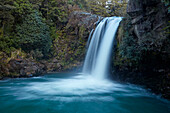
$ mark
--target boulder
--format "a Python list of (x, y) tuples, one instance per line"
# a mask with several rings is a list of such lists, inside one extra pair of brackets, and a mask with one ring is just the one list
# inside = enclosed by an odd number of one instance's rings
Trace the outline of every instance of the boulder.
[(101, 19), (102, 19), (104, 18), (97, 15), (94, 15), (90, 13), (78, 11), (75, 11), (71, 13), (70, 16), (67, 26), (67, 28), (73, 27), (77, 29), (79, 27), (83, 26), (91, 31)]
[(8, 64), (9, 66), (9, 71), (11, 76), (16, 77), (27, 77), (40, 75), (46, 72), (45, 67), (43, 64), (38, 63), (31, 59), (14, 59), (10, 60)]
[(129, 15), (135, 17), (133, 16), (137, 16), (141, 14), (142, 14), (143, 10), (143, 2), (141, 0), (135, 1), (137, 0), (130, 0), (128, 3), (127, 8), (127, 12)]
[(152, 39), (160, 39), (161, 36), (162, 38), (162, 33), (160, 32), (164, 32), (161, 30), (164, 29), (166, 27), (168, 20), (167, 9), (163, 3), (158, 0), (149, 0), (151, 1), (145, 0), (137, 0), (139, 1), (133, 0), (129, 0), (127, 7), (127, 12), (131, 18), (131, 23), (134, 30), (134, 32), (139, 41), (144, 39), (146, 38), (146, 34), (148, 34), (152, 35)]
[(160, 0), (129, 0), (127, 7), (127, 12), (130, 16), (135, 17), (141, 15), (142, 13), (146, 13), (145, 12), (147, 8), (147, 7), (156, 6), (159, 2), (160, 4)]
[(131, 21), (132, 24), (136, 24), (140, 22), (142, 20), (143, 16), (144, 15), (141, 15), (135, 18)]

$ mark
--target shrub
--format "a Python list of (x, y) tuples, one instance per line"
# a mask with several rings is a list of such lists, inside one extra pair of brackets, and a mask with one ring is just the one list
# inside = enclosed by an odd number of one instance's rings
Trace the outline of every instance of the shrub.
[(17, 26), (16, 31), (17, 29), (17, 36), (18, 36), (20, 40), (19, 42), (21, 47), (24, 51), (29, 52), (32, 50), (36, 50), (37, 49), (41, 52), (46, 56), (50, 49), (51, 45), (51, 40), (50, 36), (49, 27), (44, 23), (42, 18), (40, 14), (36, 11), (34, 11), (34, 12), (30, 14), (25, 17), (23, 23)]
[(14, 36), (0, 36), (0, 51), (2, 51), (8, 54), (9, 55), (16, 47), (17, 49), (19, 45), (18, 44), (18, 39)]

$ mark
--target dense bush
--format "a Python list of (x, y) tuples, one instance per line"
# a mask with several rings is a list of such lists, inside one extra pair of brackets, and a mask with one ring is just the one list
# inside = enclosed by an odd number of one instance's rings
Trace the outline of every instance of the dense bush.
[(5, 53), (9, 54), (14, 50), (16, 50), (14, 49), (19, 47), (18, 43), (18, 39), (14, 36), (0, 36), (0, 51), (7, 52)]
[(19, 42), (21, 47), (24, 51), (29, 52), (32, 50), (37, 50), (37, 49), (43, 53), (45, 56), (49, 52), (51, 45), (51, 40), (50, 36), (49, 27), (44, 23), (42, 18), (40, 14), (36, 11), (26, 16), (23, 21), (22, 24), (18, 25), (16, 29), (17, 33), (17, 37), (18, 36), (20, 40)]
[(167, 68), (169, 62), (170, 62), (169, 57), (170, 59), (170, 54), (169, 50), (170, 48), (169, 29), (168, 25), (166, 25), (167, 27), (159, 32), (160, 33), (156, 35), (156, 32), (151, 30), (143, 34), (141, 38), (137, 37), (134, 31), (133, 26), (131, 23), (131, 18), (127, 16), (127, 18), (123, 19), (119, 29), (118, 44), (116, 56), (114, 64), (115, 66), (119, 66), (122, 69), (126, 69), (139, 70), (158, 69), (163, 68)]
[(126, 12), (127, 1), (125, 0), (108, 0), (110, 1), (106, 0), (86, 0), (87, 6), (87, 8), (91, 13), (99, 15), (104, 17), (111, 16), (124, 16)]
[(120, 55), (123, 60), (128, 63), (128, 65), (132, 67), (133, 65), (133, 67), (137, 66), (138, 62), (139, 63), (141, 56), (140, 49), (139, 51), (138, 44), (136, 42), (138, 41), (131, 35), (126, 31), (123, 38), (121, 44), (120, 42), (119, 48), (118, 50)]

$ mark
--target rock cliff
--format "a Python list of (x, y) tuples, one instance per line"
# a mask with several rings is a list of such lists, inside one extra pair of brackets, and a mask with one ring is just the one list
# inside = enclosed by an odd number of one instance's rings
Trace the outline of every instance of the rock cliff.
[(114, 59), (115, 61), (114, 65), (117, 70), (122, 73), (117, 77), (124, 81), (128, 81), (133, 83), (143, 85), (149, 88), (155, 92), (155, 93), (162, 94), (162, 96), (166, 98), (170, 98), (169, 96), (170, 92), (169, 93), (170, 83), (169, 85), (170, 77), (170, 70), (169, 66), (170, 62), (170, 46), (169, 31), (170, 22), (169, 24), (170, 17), (168, 11), (168, 6), (165, 6), (165, 4), (159, 0), (129, 0), (127, 7), (127, 16), (123, 20), (120, 26), (118, 33), (118, 43), (117, 52)]
[(76, 11), (70, 14), (68, 22), (65, 26), (64, 24), (62, 29), (56, 32), (58, 36), (53, 42), (55, 46), (53, 47), (54, 51), (53, 53), (55, 53), (52, 58), (45, 60), (38, 60), (38, 61), (31, 57), (30, 56), (29, 54), (23, 55), (21, 51), (17, 52), (13, 52), (15, 53), (15, 55), (10, 57), (5, 54), (5, 53), (1, 52), (0, 55), (0, 79), (4, 78), (5, 77), (26, 77), (39, 76), (45, 73), (55, 71), (64, 71), (74, 69), (82, 65), (82, 61), (84, 60), (86, 49), (86, 44), (90, 31), (95, 28), (97, 24), (100, 19), (103, 19), (99, 16), (84, 12)]

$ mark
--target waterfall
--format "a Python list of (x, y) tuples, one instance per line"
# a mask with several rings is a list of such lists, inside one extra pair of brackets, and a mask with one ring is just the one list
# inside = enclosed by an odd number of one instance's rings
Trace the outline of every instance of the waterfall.
[(83, 73), (95, 76), (97, 78), (105, 78), (108, 72), (110, 62), (110, 58), (112, 49), (115, 36), (116, 33), (120, 22), (123, 19), (120, 17), (107, 17), (103, 19), (96, 28), (91, 39), (91, 40), (86, 56), (83, 68)]
[(86, 48), (88, 48), (91, 40), (92, 35), (94, 31), (94, 29), (92, 29), (89, 35), (88, 40), (86, 46)]

